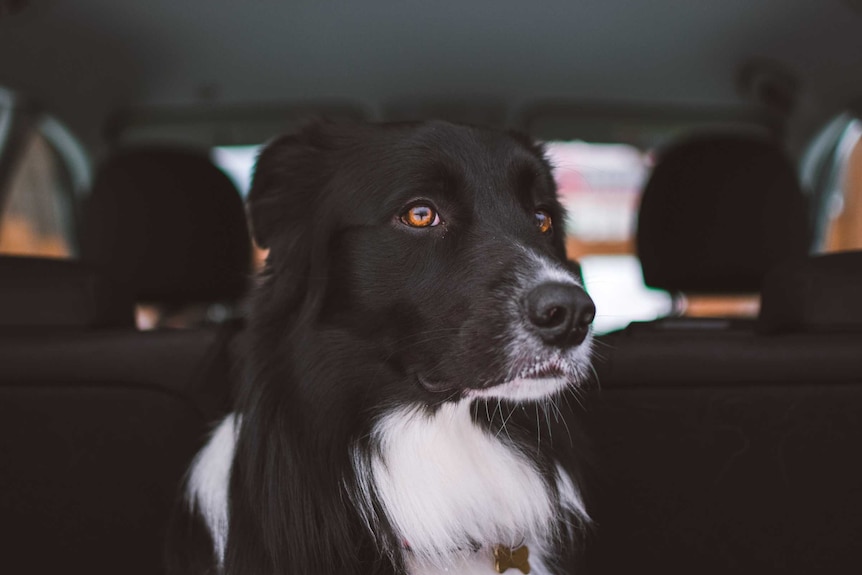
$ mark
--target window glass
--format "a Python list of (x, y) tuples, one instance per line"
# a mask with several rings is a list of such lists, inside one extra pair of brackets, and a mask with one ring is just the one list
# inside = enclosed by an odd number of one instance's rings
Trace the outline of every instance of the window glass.
[[(214, 147), (211, 152), (211, 158), (214, 164), (220, 168), (234, 183), (245, 201), (249, 191), (255, 163), (262, 145), (254, 145), (252, 146), (228, 146)], [(259, 270), (263, 268), (268, 251), (254, 245), (253, 264), (255, 269)]]
[(597, 312), (594, 328), (599, 334), (625, 327), (632, 321), (645, 321), (668, 315), (672, 310), (671, 297), (664, 291), (647, 288), (644, 284), (639, 261), (635, 255), (634, 235), (640, 196), (652, 165), (652, 155), (633, 146), (622, 144), (597, 144), (578, 141), (554, 141), (545, 143), (547, 155), (553, 167), (561, 201), (568, 212), (567, 231), (567, 251), (570, 258), (578, 260), (582, 267), (586, 287), (596, 304)]
[(224, 172), (228, 175), (237, 187), (244, 199), (246, 198), (249, 190), (254, 165), (261, 146), (257, 145), (250, 146), (224, 146), (212, 148), (211, 160)]
[(835, 151), (835, 168), (834, 189), (828, 195), (828, 200), (824, 205), (826, 225), (825, 232), (822, 242), (822, 251), (831, 252), (853, 250), (862, 250), (862, 122), (854, 119), (848, 126)]
[(19, 160), (13, 168), (8, 188), (4, 191), (0, 213), (0, 254), (24, 255), (65, 258), (74, 255), (74, 244), (72, 232), (72, 184), (59, 156), (49, 142), (39, 133), (34, 133), (24, 147)]
[(0, 87), (0, 157), (3, 154), (10, 130), (12, 111), (12, 106), (13, 100), (10, 92)]

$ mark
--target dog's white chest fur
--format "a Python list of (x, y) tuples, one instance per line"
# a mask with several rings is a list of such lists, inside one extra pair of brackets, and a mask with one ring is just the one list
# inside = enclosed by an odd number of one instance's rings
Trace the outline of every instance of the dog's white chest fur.
[(354, 458), (357, 474), (361, 481), (367, 518), (373, 530), (375, 519), (368, 510), (374, 493), (383, 506), (387, 519), (403, 539), (405, 559), (412, 573), (458, 572), (463, 573), (494, 573), (491, 546), (501, 544), (515, 547), (526, 542), (530, 547), (534, 573), (543, 573), (542, 554), (544, 544), (559, 534), (553, 531), (561, 506), (580, 515), (584, 512), (581, 501), (568, 476), (558, 467), (556, 485), (550, 486), (526, 456), (472, 422), (469, 401), (445, 405), (432, 415), (419, 408), (399, 409), (381, 418), (374, 427), (372, 439), (378, 450), (364, 457), (357, 448)]
[[(492, 545), (501, 544), (513, 546), (528, 544), (533, 575), (549, 573), (543, 560), (544, 546), (555, 536), (566, 535), (554, 532), (556, 516), (562, 509), (586, 520), (586, 515), (578, 491), (567, 474), (558, 466), (554, 486), (547, 483), (526, 456), (471, 422), (469, 402), (443, 405), (433, 416), (418, 408), (404, 408), (391, 412), (377, 422), (372, 433), (376, 450), (370, 454), (355, 447), (353, 457), (361, 491), (356, 498), (369, 526), (374, 532), (378, 518), (373, 515), (371, 500), (376, 496), (387, 518), (402, 539), (403, 548), (391, 551), (402, 552), (411, 575), (455, 574), (494, 574)], [(227, 490), (239, 419), (230, 415), (218, 426), (207, 446), (198, 455), (191, 471), (188, 488), (189, 501), (197, 505), (210, 531), (219, 563), (223, 560), (228, 525)]]

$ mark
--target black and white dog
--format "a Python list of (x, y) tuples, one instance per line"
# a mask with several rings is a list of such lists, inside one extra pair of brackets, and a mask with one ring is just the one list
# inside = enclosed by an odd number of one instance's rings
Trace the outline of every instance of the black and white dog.
[(247, 331), (246, 369), (235, 412), (224, 420), (194, 462), (185, 490), (185, 540), (174, 541), (180, 571), (250, 575), (290, 574), (441, 573), (563, 573), (571, 569), (588, 520), (581, 493), (580, 464), (565, 394), (584, 386), (589, 368), (593, 303), (582, 288), (576, 265), (566, 260), (562, 232), (563, 213), (543, 150), (519, 135), (438, 122), (410, 124), (350, 125), (318, 123), (268, 144), (258, 160), (249, 203), (255, 239), (271, 251), (253, 296)]

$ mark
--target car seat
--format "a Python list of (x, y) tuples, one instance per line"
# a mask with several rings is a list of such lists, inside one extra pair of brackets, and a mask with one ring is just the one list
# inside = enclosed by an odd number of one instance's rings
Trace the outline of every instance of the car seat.
[(85, 219), (90, 228), (84, 253), (92, 263), (0, 257), (0, 454), (0, 532), (4, 533), (3, 571), (13, 573), (152, 574), (162, 572), (165, 532), (184, 472), (212, 425), (228, 408), (232, 369), (230, 348), (238, 329), (235, 321), (188, 328), (139, 331), (133, 324), (134, 302), (238, 302), (249, 276), (250, 242), (239, 195), (228, 179), (203, 156), (184, 151), (149, 149), (117, 152), (101, 166)]

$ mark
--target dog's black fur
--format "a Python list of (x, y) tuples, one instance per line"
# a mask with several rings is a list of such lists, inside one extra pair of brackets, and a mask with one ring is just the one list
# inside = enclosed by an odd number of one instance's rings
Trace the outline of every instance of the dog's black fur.
[[(269, 144), (259, 157), (249, 202), (255, 240), (270, 252), (252, 297), (244, 352), (245, 374), (235, 407), (243, 422), (237, 441), (229, 489), (230, 525), (223, 570), (229, 574), (394, 574), (405, 569), (398, 555), (385, 552), (403, 545), (384, 521), (373, 535), (355, 507), (352, 495), (359, 489), (347, 446), (366, 445), (374, 418), (399, 405), (419, 405), (429, 410), (460, 397), (467, 389), (489, 387), (505, 380), (507, 367), (496, 342), (508, 326), (501, 310), (516, 281), (521, 245), (567, 267), (562, 232), (563, 213), (543, 150), (520, 135), (436, 122), (417, 124), (351, 125), (318, 123)], [(476, 423), (497, 433), (506, 418), (506, 438), (532, 457), (537, 468), (549, 478), (558, 462), (577, 480), (583, 464), (574, 449), (579, 445), (567, 401), (558, 403), (568, 421), (516, 405), (478, 401)], [(217, 573), (212, 543), (198, 513), (186, 507), (172, 543), (172, 571), (179, 573)], [(431, 200), (444, 218), (444, 225), (420, 230), (405, 226), (398, 217), (416, 199)], [(558, 540), (551, 563), (572, 566), (580, 540)], [(549, 235), (538, 232), (533, 212), (539, 207), (549, 213), (556, 225)]]

